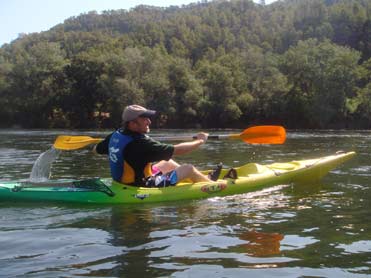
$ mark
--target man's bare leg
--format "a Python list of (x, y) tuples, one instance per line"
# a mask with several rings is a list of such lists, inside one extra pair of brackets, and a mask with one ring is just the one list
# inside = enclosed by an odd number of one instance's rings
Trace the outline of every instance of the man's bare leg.
[(180, 165), (176, 162), (173, 160), (171, 159), (168, 161), (163, 160), (153, 165), (153, 167), (157, 168), (158, 169), (163, 173), (167, 173), (172, 171), (179, 167)]
[(209, 182), (211, 181), (207, 176), (203, 174), (194, 167), (193, 165), (189, 164), (183, 164), (175, 169), (176, 173), (177, 173), (178, 181), (183, 181), (181, 180), (189, 179), (193, 182)]

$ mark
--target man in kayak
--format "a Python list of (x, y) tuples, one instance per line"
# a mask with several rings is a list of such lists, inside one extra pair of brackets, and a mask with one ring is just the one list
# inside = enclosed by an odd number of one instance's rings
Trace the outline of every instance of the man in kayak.
[(147, 109), (138, 105), (130, 105), (125, 108), (122, 115), (122, 127), (108, 136), (101, 142), (95, 146), (95, 151), (99, 154), (108, 154), (112, 178), (116, 181), (121, 183), (142, 186), (162, 186), (175, 185), (178, 181), (189, 179), (193, 182), (212, 181), (209, 177), (203, 174), (190, 164), (180, 165), (171, 159), (175, 155), (182, 155), (190, 152), (196, 149), (207, 141), (209, 134), (201, 132), (197, 134), (195, 140), (174, 145), (161, 143), (153, 139), (146, 135), (150, 131), (151, 117), (155, 115), (156, 111)]

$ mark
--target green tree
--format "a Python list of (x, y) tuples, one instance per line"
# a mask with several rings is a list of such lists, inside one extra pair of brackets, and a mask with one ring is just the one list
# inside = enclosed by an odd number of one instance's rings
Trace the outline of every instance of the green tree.
[(290, 124), (300, 127), (324, 127), (335, 126), (345, 120), (349, 112), (346, 105), (347, 99), (353, 96), (354, 94), (357, 77), (357, 64), (360, 58), (360, 53), (353, 50), (335, 45), (328, 41), (320, 43), (316, 40), (301, 41), (297, 46), (291, 48), (285, 53), (282, 68), (283, 71), (288, 77), (289, 82), (292, 87), (287, 97), (287, 110), (289, 119), (296, 119)]
[(9, 88), (11, 95), (9, 95), (12, 106), (15, 112), (16, 119), (25, 126), (46, 126), (53, 112), (54, 106), (54, 100), (57, 96), (60, 89), (59, 87), (60, 81), (63, 77), (64, 68), (68, 63), (63, 52), (58, 43), (39, 42), (31, 46), (28, 51), (20, 48), (17, 52), (11, 74), (11, 88)]
[(201, 103), (201, 107), (202, 118), (206, 126), (213, 127), (226, 127), (234, 121), (239, 119), (242, 114), (242, 112), (235, 101), (238, 95), (237, 91), (233, 86), (233, 77), (231, 72), (228, 68), (215, 63), (203, 62), (198, 70), (199, 76), (202, 80), (204, 95)]
[(168, 75), (170, 88), (169, 88), (174, 96), (174, 101), (175, 113), (172, 114), (172, 120), (168, 121), (176, 127), (181, 125), (186, 126), (195, 126), (197, 120), (200, 115), (199, 111), (200, 107), (200, 101), (202, 97), (203, 90), (199, 80), (195, 77), (191, 71), (190, 65), (185, 60), (181, 59), (174, 59), (169, 66), (169, 71)]
[(249, 93), (252, 97), (250, 101), (248, 114), (253, 115), (255, 119), (250, 117), (251, 120), (261, 119), (260, 120), (278, 121), (283, 118), (284, 102), (285, 104), (284, 98), (289, 88), (287, 82), (287, 78), (280, 72), (279, 67), (278, 57), (269, 52), (264, 54), (261, 49), (256, 48), (252, 48), (241, 54), (242, 66), (248, 80)]
[(245, 125), (252, 122), (285, 123), (294, 127), (343, 127), (362, 122), (362, 126), (369, 127), (368, 102), (369, 83), (363, 72), (369, 72), (366, 66), (371, 54), (371, 6), (367, 0), (312, 0), (277, 1), (269, 5), (260, 5), (248, 0), (204, 1), (181, 7), (160, 8), (142, 5), (128, 11), (120, 10), (98, 13), (94, 11), (73, 17), (45, 32), (21, 35), (18, 39), (0, 48), (0, 103), (4, 107), (0, 113), (8, 125), (19, 124), (32, 127), (79, 127), (116, 126), (124, 105), (138, 103), (164, 112), (167, 116), (164, 126), (189, 126), (200, 118), (205, 126), (220, 126)]
[(338, 44), (343, 45), (347, 45), (353, 48), (358, 49), (358, 42), (361, 35), (364, 22), (367, 20), (367, 6), (370, 5), (364, 2), (363, 6), (361, 1), (338, 1), (340, 2), (334, 5), (329, 8), (330, 14), (329, 20), (334, 30), (334, 36), (333, 41)]
[(10, 93), (11, 85), (11, 80), (10, 75), (12, 71), (12, 65), (3, 54), (0, 48), (0, 105), (2, 108), (0, 111), (0, 126), (5, 126), (10, 125), (14, 123), (12, 107), (11, 98), (11, 91)]
[(362, 128), (368, 128), (371, 121), (371, 58), (362, 64), (359, 68), (359, 77), (360, 77), (358, 86), (355, 97), (348, 99), (347, 105), (354, 118), (354, 122), (358, 125), (355, 127)]

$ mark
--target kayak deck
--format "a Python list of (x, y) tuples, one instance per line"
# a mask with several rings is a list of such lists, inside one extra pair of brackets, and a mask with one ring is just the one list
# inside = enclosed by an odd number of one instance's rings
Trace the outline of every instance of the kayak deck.
[[(356, 154), (353, 152), (349, 152), (313, 159), (301, 160), (284, 163), (275, 163), (267, 165), (263, 165), (255, 163), (249, 163), (240, 167), (236, 168), (238, 179), (219, 180), (215, 182), (203, 182), (197, 183), (183, 182), (171, 187), (153, 188), (137, 187), (114, 182), (110, 179), (91, 179), (76, 181), (52, 181), (47, 183), (13, 182), (8, 182), (0, 183), (0, 200), (45, 201), (54, 201), (84, 203), (104, 203), (102, 204), (157, 202), (204, 198), (240, 194), (263, 189), (270, 186), (282, 184), (301, 183), (306, 183), (316, 181), (320, 179), (337, 166), (352, 158)], [(223, 169), (220, 175), (222, 178), (229, 169)]]

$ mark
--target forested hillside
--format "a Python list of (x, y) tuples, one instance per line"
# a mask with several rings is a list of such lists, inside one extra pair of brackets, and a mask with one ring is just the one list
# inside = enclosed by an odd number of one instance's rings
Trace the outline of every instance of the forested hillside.
[(100, 14), (93, 12), (73, 17), (45, 32), (23, 35), (10, 44), (3, 45), (0, 49), (0, 126), (89, 128), (118, 126), (122, 109), (125, 105), (137, 103), (162, 112), (155, 125), (165, 127), (245, 127), (250, 124), (281, 124), (289, 128), (371, 128), (371, 0), (293, 0), (279, 1), (269, 5), (260, 5), (248, 0), (202, 2), (181, 7), (162, 8), (146, 6), (139, 6), (129, 11), (123, 10), (107, 11)]

